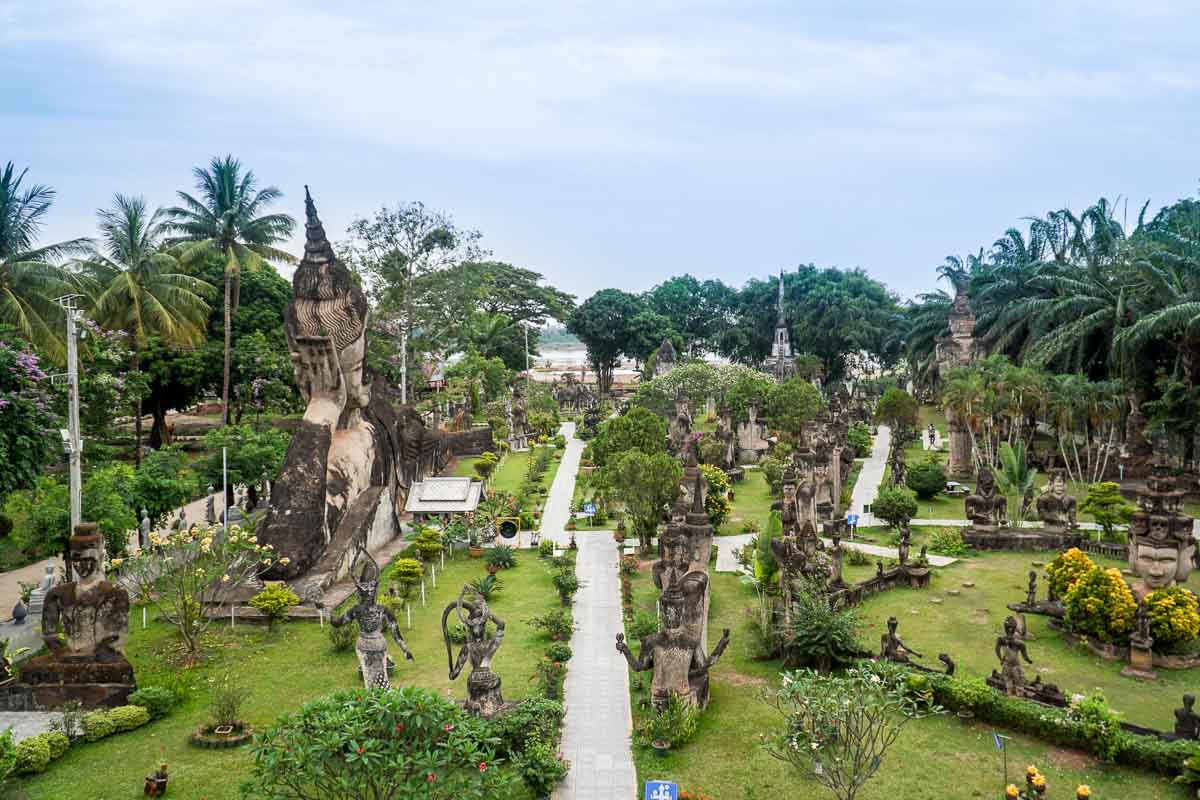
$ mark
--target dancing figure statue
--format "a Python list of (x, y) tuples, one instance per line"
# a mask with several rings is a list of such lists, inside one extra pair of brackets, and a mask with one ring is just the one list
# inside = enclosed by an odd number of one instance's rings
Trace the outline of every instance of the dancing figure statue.
[[(359, 627), (359, 634), (356, 647), (365, 688), (390, 688), (388, 673), (389, 660), (384, 629), (391, 634), (404, 653), (407, 660), (414, 659), (391, 612), (377, 601), (380, 572), (378, 565), (366, 551), (360, 547), (351, 566), (351, 575), (356, 586), (358, 603), (347, 612), (331, 620), (331, 626), (338, 627), (356, 621)], [(365, 557), (366, 561), (360, 573), (355, 570), (360, 557)]]
[[(505, 623), (491, 612), (485, 599), (469, 587), (464, 587), (455, 601), (447, 605), (442, 614), (442, 628), (448, 656), (449, 677), (452, 681), (458, 677), (469, 659), (472, 670), (468, 678), (468, 699), (464, 704), (465, 710), (475, 715), (489, 718), (502, 711), (505, 705), (501, 693), (501, 678), (491, 670), (491, 663), (504, 638)], [(467, 640), (455, 660), (448, 625), (449, 616), (453, 611), (466, 630)], [(490, 621), (495, 627), (494, 633), (489, 639), (487, 628)]]

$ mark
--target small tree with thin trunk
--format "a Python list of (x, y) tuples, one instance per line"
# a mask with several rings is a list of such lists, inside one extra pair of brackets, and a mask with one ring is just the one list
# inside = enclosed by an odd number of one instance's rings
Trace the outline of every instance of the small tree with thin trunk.
[(649, 549), (651, 539), (664, 514), (678, 497), (682, 468), (678, 460), (664, 453), (649, 455), (633, 449), (604, 469), (606, 481), (623, 501), (643, 550)]
[(784, 674), (781, 688), (766, 698), (784, 717), (783, 729), (770, 738), (766, 746), (769, 754), (809, 776), (840, 800), (855, 800), (863, 786), (878, 770), (887, 752), (910, 720), (943, 711), (940, 707), (921, 702), (906, 691), (905, 672), (888, 665), (852, 668), (841, 674), (825, 674), (806, 669)]

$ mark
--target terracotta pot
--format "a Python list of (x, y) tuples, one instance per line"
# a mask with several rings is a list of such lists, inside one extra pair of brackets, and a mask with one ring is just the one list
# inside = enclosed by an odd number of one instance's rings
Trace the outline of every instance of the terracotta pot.
[(614, 540), (618, 543), (623, 543), (626, 538), (624, 532), (618, 530), (614, 532)]
[(144, 796), (151, 797), (160, 797), (165, 795), (168, 781), (167, 777), (160, 778), (153, 776), (147, 776), (145, 779), (144, 792)]
[(670, 742), (662, 741), (654, 741), (651, 745), (656, 756), (660, 758), (665, 758), (669, 752), (671, 747)]
[(476, 546), (472, 546), (468, 548), (468, 553), (469, 557), (474, 558), (481, 558), (483, 554), (483, 548)]
[(489, 564), (487, 566), (487, 570), (490, 575), (496, 575), (500, 568), (498, 565)]

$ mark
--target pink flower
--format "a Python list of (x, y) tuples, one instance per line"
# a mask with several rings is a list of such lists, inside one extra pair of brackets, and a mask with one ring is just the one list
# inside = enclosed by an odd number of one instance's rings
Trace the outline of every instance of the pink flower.
[(486, 762), (481, 762), (478, 768), (481, 773), (486, 771), (487, 770), (487, 766)]

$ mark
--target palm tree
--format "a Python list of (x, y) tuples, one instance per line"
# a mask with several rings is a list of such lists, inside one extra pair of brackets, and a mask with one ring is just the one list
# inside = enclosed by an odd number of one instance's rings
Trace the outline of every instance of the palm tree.
[(24, 337), (45, 350), (52, 358), (61, 359), (64, 352), (63, 342), (53, 324), (61, 312), (52, 300), (69, 291), (70, 285), (61, 268), (52, 262), (84, 251), (89, 241), (83, 238), (37, 247), (36, 240), (56, 193), (52, 188), (41, 184), (22, 186), (28, 170), (17, 172), (13, 163), (9, 161), (0, 172), (0, 324), (14, 328)]
[(172, 242), (180, 244), (180, 261), (186, 266), (207, 258), (220, 258), (224, 263), (224, 353), (222, 398), (224, 420), (227, 425), (230, 417), (229, 398), (233, 316), (236, 312), (240, 296), (240, 274), (243, 269), (254, 270), (271, 261), (290, 263), (295, 258), (275, 246), (289, 238), (295, 227), (295, 220), (287, 214), (262, 214), (267, 207), (283, 195), (275, 186), (258, 189), (254, 172), (243, 169), (239, 161), (228, 155), (224, 159), (213, 157), (207, 169), (198, 167), (193, 170), (199, 199), (185, 192), (176, 193), (183, 205), (166, 209), (171, 228), (178, 234)]
[(1027, 459), (1025, 441), (1018, 441), (1011, 444), (1007, 442), (1002, 443), (999, 449), (999, 469), (995, 475), (1002, 493), (1008, 498), (1009, 513), (1018, 528), (1023, 524), (1027, 507), (1023, 499), (1032, 496), (1037, 471), (1030, 468)]
[[(95, 249), (79, 264), (81, 284), (90, 291), (90, 310), (97, 323), (106, 328), (126, 332), (132, 353), (130, 367), (134, 371), (139, 370), (139, 358), (149, 336), (157, 336), (171, 344), (194, 345), (202, 339), (210, 308), (204, 297), (215, 294), (215, 288), (200, 279), (181, 273), (176, 258), (163, 247), (167, 223), (162, 209), (149, 213), (144, 199), (117, 194), (114, 198), (114, 208), (97, 212), (103, 245)], [(135, 463), (140, 464), (142, 432), (142, 401), (139, 393), (135, 411)]]
[(905, 343), (905, 355), (915, 386), (931, 390), (938, 379), (936, 353), (937, 341), (949, 333), (948, 322), (953, 300), (945, 291), (938, 291), (921, 294), (904, 309), (907, 317)]

